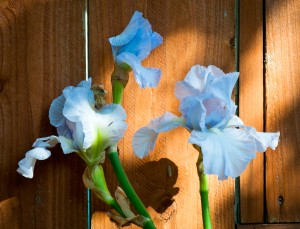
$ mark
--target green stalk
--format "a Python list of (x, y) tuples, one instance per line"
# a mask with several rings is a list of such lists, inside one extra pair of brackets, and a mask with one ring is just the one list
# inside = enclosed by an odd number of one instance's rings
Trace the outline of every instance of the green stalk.
[(139, 214), (147, 218), (149, 220), (145, 222), (145, 223), (143, 227), (145, 229), (154, 229), (156, 228), (148, 212), (138, 196), (132, 186), (127, 176), (126, 175), (124, 170), (122, 166), (117, 152), (113, 151), (108, 153), (108, 156), (118, 180), (122, 188), (126, 194), (131, 203), (138, 213)]
[(117, 81), (114, 81), (112, 86), (113, 88), (113, 103), (117, 104), (121, 104), (122, 100), (122, 96), (123, 94), (124, 88), (123, 84), (119, 81), (115, 80)]
[(96, 188), (91, 188), (96, 195), (96, 196), (102, 200), (107, 204), (116, 210), (122, 217), (126, 218), (126, 216), (123, 212), (120, 206), (117, 202), (111, 195), (108, 189), (103, 169), (101, 165), (97, 165), (99, 166), (90, 167), (89, 170), (91, 171), (90, 174), (92, 181)]
[(204, 229), (210, 229), (212, 228), (210, 216), (209, 205), (208, 192), (209, 194), (208, 181), (208, 177), (205, 173), (199, 177), (200, 179), (200, 194), (201, 198), (202, 216)]
[(193, 145), (195, 149), (196, 148), (198, 150), (199, 154), (198, 160), (196, 166), (197, 164), (198, 178), (199, 176), (200, 192), (201, 202), (202, 212), (203, 228), (206, 229), (212, 229), (211, 218), (210, 220), (209, 201), (208, 195), (209, 193), (209, 182), (208, 175), (204, 174), (203, 155), (200, 147), (196, 145)]

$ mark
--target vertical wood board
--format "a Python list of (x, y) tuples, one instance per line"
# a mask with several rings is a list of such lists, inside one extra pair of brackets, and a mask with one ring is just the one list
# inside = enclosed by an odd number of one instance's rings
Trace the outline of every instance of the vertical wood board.
[[(161, 34), (164, 38), (164, 43), (153, 51), (143, 63), (144, 66), (161, 68), (163, 73), (161, 81), (158, 87), (153, 89), (140, 89), (131, 73), (129, 82), (125, 90), (123, 105), (126, 110), (129, 127), (123, 140), (119, 144), (120, 156), (125, 169), (134, 187), (149, 210), (158, 228), (178, 228), (184, 224), (184, 228), (202, 228), (201, 210), (199, 196), (199, 187), (195, 164), (197, 159), (197, 153), (188, 142), (189, 133), (183, 129), (177, 129), (167, 133), (160, 134), (154, 151), (149, 156), (141, 160), (134, 156), (131, 144), (131, 140), (135, 132), (149, 122), (151, 118), (161, 115), (167, 111), (180, 115), (178, 109), (179, 103), (174, 95), (175, 81), (183, 80), (190, 68), (196, 64), (206, 65), (213, 64), (227, 72), (234, 71), (234, 48), (229, 44), (234, 37), (234, 1), (177, 1), (173, 0), (161, 1), (122, 1), (118, 0), (106, 1), (98, 0), (90, 2), (90, 47), (91, 75), (97, 83), (102, 83), (111, 94), (110, 76), (113, 70), (113, 59), (108, 38), (121, 33), (128, 23), (135, 10), (140, 10), (152, 25), (153, 30)], [(210, 199), (211, 215), (214, 228), (234, 228), (234, 191), (232, 178), (224, 182), (219, 182), (216, 177), (210, 176)], [(93, 228), (117, 228), (109, 220), (105, 213), (109, 208), (93, 197), (92, 222)], [(115, 190), (117, 183), (112, 173), (112, 168), (106, 162), (105, 170), (111, 193)], [(172, 176), (168, 176), (168, 168), (171, 168)], [(127, 228), (138, 228), (133, 225)], [(108, 95), (108, 102), (112, 97)]]
[(0, 178), (1, 182), (0, 189), (0, 228), (86, 228), (86, 204), (85, 191), (81, 177), (84, 170), (83, 162), (75, 155), (64, 156), (59, 147), (52, 150), (52, 156), (47, 161), (37, 161), (35, 169), (35, 175), (33, 179), (27, 179), (16, 173), (17, 163), (25, 156), (25, 152), (31, 149), (32, 144), (36, 138), (56, 134), (55, 128), (51, 127), (48, 117), (48, 111), (51, 101), (61, 94), (63, 88), (69, 85), (74, 85), (85, 78), (84, 73), (84, 41), (82, 25), (82, 12), (83, 6), (81, 1), (56, 1), (52, 0), (42, 1), (20, 0), (13, 0), (0, 3)]
[[(263, 0), (247, 0), (245, 1), (240, 1), (240, 11), (239, 18), (240, 22), (239, 61), (240, 78), (239, 79), (239, 117), (244, 121), (245, 125), (252, 126), (258, 131), (263, 131), (264, 125), (263, 120), (264, 116), (263, 111), (264, 86), (263, 71)], [(262, 223), (264, 214), (264, 171), (263, 154), (258, 153), (256, 158), (248, 165), (246, 170), (242, 174), (240, 178), (240, 199), (241, 223)]]
[(300, 151), (299, 147), (300, 141), (299, 135), (300, 131), (300, 124), (299, 120), (300, 114), (300, 69), (299, 65), (300, 57), (300, 2), (291, 0), (282, 1), (276, 0), (266, 0), (266, 86), (266, 131), (281, 131), (280, 143), (275, 152), (268, 149), (266, 156), (266, 198), (268, 217), (268, 222), (300, 222), (300, 198), (299, 194), (300, 186)]

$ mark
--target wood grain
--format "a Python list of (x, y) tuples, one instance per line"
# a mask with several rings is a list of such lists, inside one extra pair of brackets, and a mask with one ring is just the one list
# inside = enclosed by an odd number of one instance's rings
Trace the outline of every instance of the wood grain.
[(31, 180), (20, 176), (16, 171), (18, 161), (24, 157), (26, 151), (30, 149), (36, 138), (55, 134), (55, 129), (51, 127), (48, 118), (48, 111), (51, 101), (60, 94), (63, 88), (68, 85), (73, 85), (84, 79), (84, 39), (82, 35), (82, 4), (78, 1), (59, 1), (49, 0), (45, 1), (19, 0), (1, 2), (0, 9), (0, 178), (1, 182), (0, 189), (0, 228), (86, 228), (86, 204), (85, 191), (81, 177), (85, 166), (76, 155), (64, 156), (58, 148), (52, 151), (52, 157), (46, 161), (38, 161), (35, 170), (35, 177)]
[[(173, 0), (159, 1), (98, 0), (90, 2), (90, 46), (91, 74), (97, 83), (104, 83), (105, 87), (110, 90), (110, 75), (113, 70), (113, 59), (108, 41), (109, 37), (119, 34), (126, 27), (135, 9), (143, 12), (145, 17), (151, 22), (153, 30), (161, 34), (164, 38), (163, 45), (154, 50), (143, 63), (145, 66), (158, 67), (162, 69), (163, 74), (162, 79), (158, 87), (154, 89), (140, 89), (134, 80), (132, 74), (126, 88), (123, 104), (127, 112), (129, 126), (124, 139), (119, 145), (121, 159), (129, 177), (138, 194), (148, 207), (158, 228), (202, 228), (202, 223), (198, 187), (198, 182), (195, 165), (197, 158), (197, 153), (187, 142), (189, 134), (185, 130), (180, 129), (160, 135), (154, 152), (143, 160), (137, 159), (132, 153), (131, 140), (136, 130), (148, 123), (150, 119), (167, 111), (180, 115), (178, 109), (179, 102), (173, 94), (176, 81), (183, 79), (191, 67), (196, 64), (206, 65), (213, 64), (218, 66), (226, 72), (234, 71), (234, 49), (230, 45), (230, 41), (234, 36), (234, 1), (194, 1), (190, 0), (177, 1)], [(210, 195), (211, 215), (214, 228), (234, 228), (234, 200), (233, 180), (219, 182), (216, 177), (210, 176)], [(93, 200), (93, 228), (116, 228), (107, 218), (104, 212), (109, 209), (101, 203)], [(115, 190), (117, 183), (114, 177), (110, 166), (106, 164), (105, 169), (111, 190)], [(172, 171), (172, 176), (167, 175), (169, 165)], [(107, 96), (110, 101), (111, 96)], [(129, 228), (137, 228), (133, 226)]]
[[(246, 125), (253, 126), (259, 131), (263, 131), (264, 126), (263, 101), (264, 97), (263, 52), (263, 0), (247, 0), (245, 1), (240, 1), (240, 20), (239, 63), (240, 74), (239, 83), (239, 115)], [(256, 159), (251, 162), (242, 174), (240, 178), (240, 207), (241, 223), (262, 223), (264, 215), (264, 167), (263, 154), (257, 154)]]
[(299, 194), (300, 186), (300, 150), (299, 146), (300, 142), (299, 136), (300, 130), (299, 120), (300, 114), (300, 77), (300, 69), (299, 65), (300, 57), (300, 2), (291, 0), (282, 1), (278, 0), (267, 0), (266, 3), (266, 91), (266, 131), (281, 131), (280, 143), (275, 152), (271, 151), (267, 151), (266, 158), (266, 191), (268, 218), (268, 222), (300, 222), (300, 198)]

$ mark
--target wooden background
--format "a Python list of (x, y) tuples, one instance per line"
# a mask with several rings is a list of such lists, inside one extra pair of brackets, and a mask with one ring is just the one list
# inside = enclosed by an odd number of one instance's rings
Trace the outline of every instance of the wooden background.
[[(300, 3), (294, 0), (245, 0), (241, 1), (227, 0), (200, 1), (190, 0), (141, 1), (133, 0), (94, 0), (89, 2), (89, 60), (90, 74), (96, 83), (104, 83), (106, 89), (110, 91), (110, 75), (113, 69), (113, 60), (108, 38), (120, 33), (128, 23), (134, 11), (139, 9), (151, 23), (153, 28), (164, 37), (164, 44), (159, 47), (143, 62), (145, 66), (160, 67), (163, 73), (161, 82), (156, 89), (140, 89), (131, 76), (125, 91), (123, 104), (127, 112), (129, 126), (124, 139), (119, 143), (121, 161), (134, 187), (148, 208), (158, 228), (202, 228), (201, 213), (195, 164), (197, 157), (196, 151), (187, 143), (188, 133), (182, 128), (159, 136), (155, 151), (143, 160), (134, 157), (131, 146), (131, 139), (136, 130), (146, 124), (152, 118), (168, 111), (178, 114), (178, 102), (173, 93), (176, 81), (183, 79), (192, 65), (199, 64), (204, 65), (215, 64), (226, 72), (234, 71), (238, 66), (241, 73), (239, 84), (239, 113), (246, 124), (255, 126), (258, 130), (281, 131), (280, 143), (276, 151), (270, 151), (257, 157), (240, 179), (239, 195), (235, 196), (235, 182), (232, 178), (220, 183), (215, 176), (210, 176), (210, 196), (211, 216), (214, 228), (235, 228), (235, 219), (240, 223), (246, 224), (281, 223), (300, 222), (300, 159), (298, 146), (300, 130), (298, 119), (300, 112), (299, 96), (300, 80), (299, 54), (300, 48)], [(81, 179), (85, 164), (74, 154), (65, 156), (57, 146), (49, 160), (36, 162), (35, 176), (31, 181), (16, 174), (17, 164), (37, 137), (48, 136), (55, 133), (48, 120), (48, 111), (51, 101), (60, 94), (63, 87), (76, 84), (85, 78), (85, 42), (83, 21), (85, 5), (81, 0), (0, 0), (0, 223), (0, 228), (87, 228), (87, 195)], [(116, 228), (104, 213), (110, 209), (92, 196), (92, 228)], [(105, 164), (105, 171), (111, 192), (115, 190), (117, 183), (109, 164)], [(277, 228), (288, 228), (286, 224)], [(298, 224), (288, 227), (299, 228)], [(260, 228), (266, 225), (247, 228)], [(169, 167), (173, 175), (168, 174)]]

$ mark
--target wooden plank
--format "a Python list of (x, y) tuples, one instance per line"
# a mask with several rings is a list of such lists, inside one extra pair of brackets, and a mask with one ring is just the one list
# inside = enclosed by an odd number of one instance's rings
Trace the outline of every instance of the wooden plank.
[(82, 1), (59, 1), (49, 0), (45, 1), (17, 0), (1, 2), (0, 11), (0, 138), (0, 228), (86, 228), (86, 200), (81, 177), (84, 170), (84, 166), (80, 158), (75, 155), (66, 156), (57, 148), (53, 150), (51, 158), (46, 161), (37, 162), (34, 179), (30, 180), (20, 176), (16, 171), (18, 161), (23, 158), (26, 151), (30, 149), (36, 138), (55, 134), (56, 130), (50, 125), (48, 118), (48, 111), (51, 101), (60, 94), (63, 88), (68, 85), (73, 85), (84, 79), (84, 38), (82, 34)]
[[(240, 70), (239, 87), (239, 115), (246, 125), (253, 126), (259, 131), (263, 131), (263, 96), (264, 98), (263, 85), (264, 82), (263, 77), (263, 0), (247, 0), (245, 1), (240, 1), (240, 31), (239, 56), (240, 54), (239, 63)], [(264, 169), (263, 154), (258, 154), (255, 160), (250, 163), (245, 171), (240, 178), (240, 207), (241, 223), (262, 223), (264, 214)]]
[(237, 229), (300, 229), (300, 224), (260, 224), (258, 225), (237, 225)]
[[(230, 40), (234, 38), (234, 1), (194, 1), (188, 0), (174, 1), (170, 0), (162, 1), (128, 1), (113, 0), (109, 1), (98, 0), (90, 2), (90, 16), (91, 74), (97, 82), (103, 82), (110, 92), (110, 75), (113, 70), (113, 60), (108, 38), (118, 34), (125, 28), (135, 10), (140, 10), (151, 23), (154, 31), (159, 32), (164, 38), (164, 44), (151, 53), (149, 57), (144, 61), (144, 66), (158, 67), (162, 69), (163, 74), (162, 79), (158, 87), (154, 89), (140, 89), (134, 80), (132, 75), (126, 88), (123, 104), (127, 112), (129, 126), (124, 139), (119, 145), (121, 158), (129, 177), (141, 198), (149, 208), (158, 228), (177, 228), (184, 224), (184, 228), (202, 228), (202, 223), (198, 187), (198, 181), (195, 166), (197, 158), (197, 152), (187, 142), (189, 134), (185, 130), (180, 129), (161, 135), (158, 140), (155, 151), (142, 161), (138, 159), (132, 154), (131, 139), (136, 130), (148, 123), (151, 118), (169, 111), (179, 115), (178, 108), (179, 103), (173, 94), (176, 81), (183, 79), (193, 64), (207, 65), (212, 64), (219, 66), (226, 72), (234, 71), (234, 50), (230, 45)], [(234, 228), (234, 192), (233, 187), (234, 183), (233, 179), (223, 182), (219, 182), (216, 177), (210, 176), (210, 194), (211, 214), (214, 228)], [(104, 212), (109, 209), (101, 203), (93, 201), (93, 220), (92, 224), (94, 228), (116, 228), (107, 218)], [(106, 165), (105, 169), (111, 190), (115, 190), (117, 184), (113, 175), (110, 166)], [(173, 195), (175, 202), (164, 212), (159, 212), (159, 208), (166, 207)], [(169, 178), (167, 166), (171, 166), (173, 175)], [(173, 187), (179, 187), (178, 195)], [(129, 228), (137, 228), (133, 226)]]
[(300, 2), (291, 0), (282, 1), (278, 0), (267, 0), (266, 3), (266, 91), (266, 131), (281, 131), (280, 143), (275, 152), (271, 151), (267, 151), (266, 158), (266, 197), (268, 216), (268, 222), (300, 222), (300, 197), (298, 192), (300, 189), (300, 150), (299, 146), (300, 142), (299, 136), (300, 130), (299, 120), (300, 112), (300, 77), (300, 69), (299, 65), (300, 57)]

